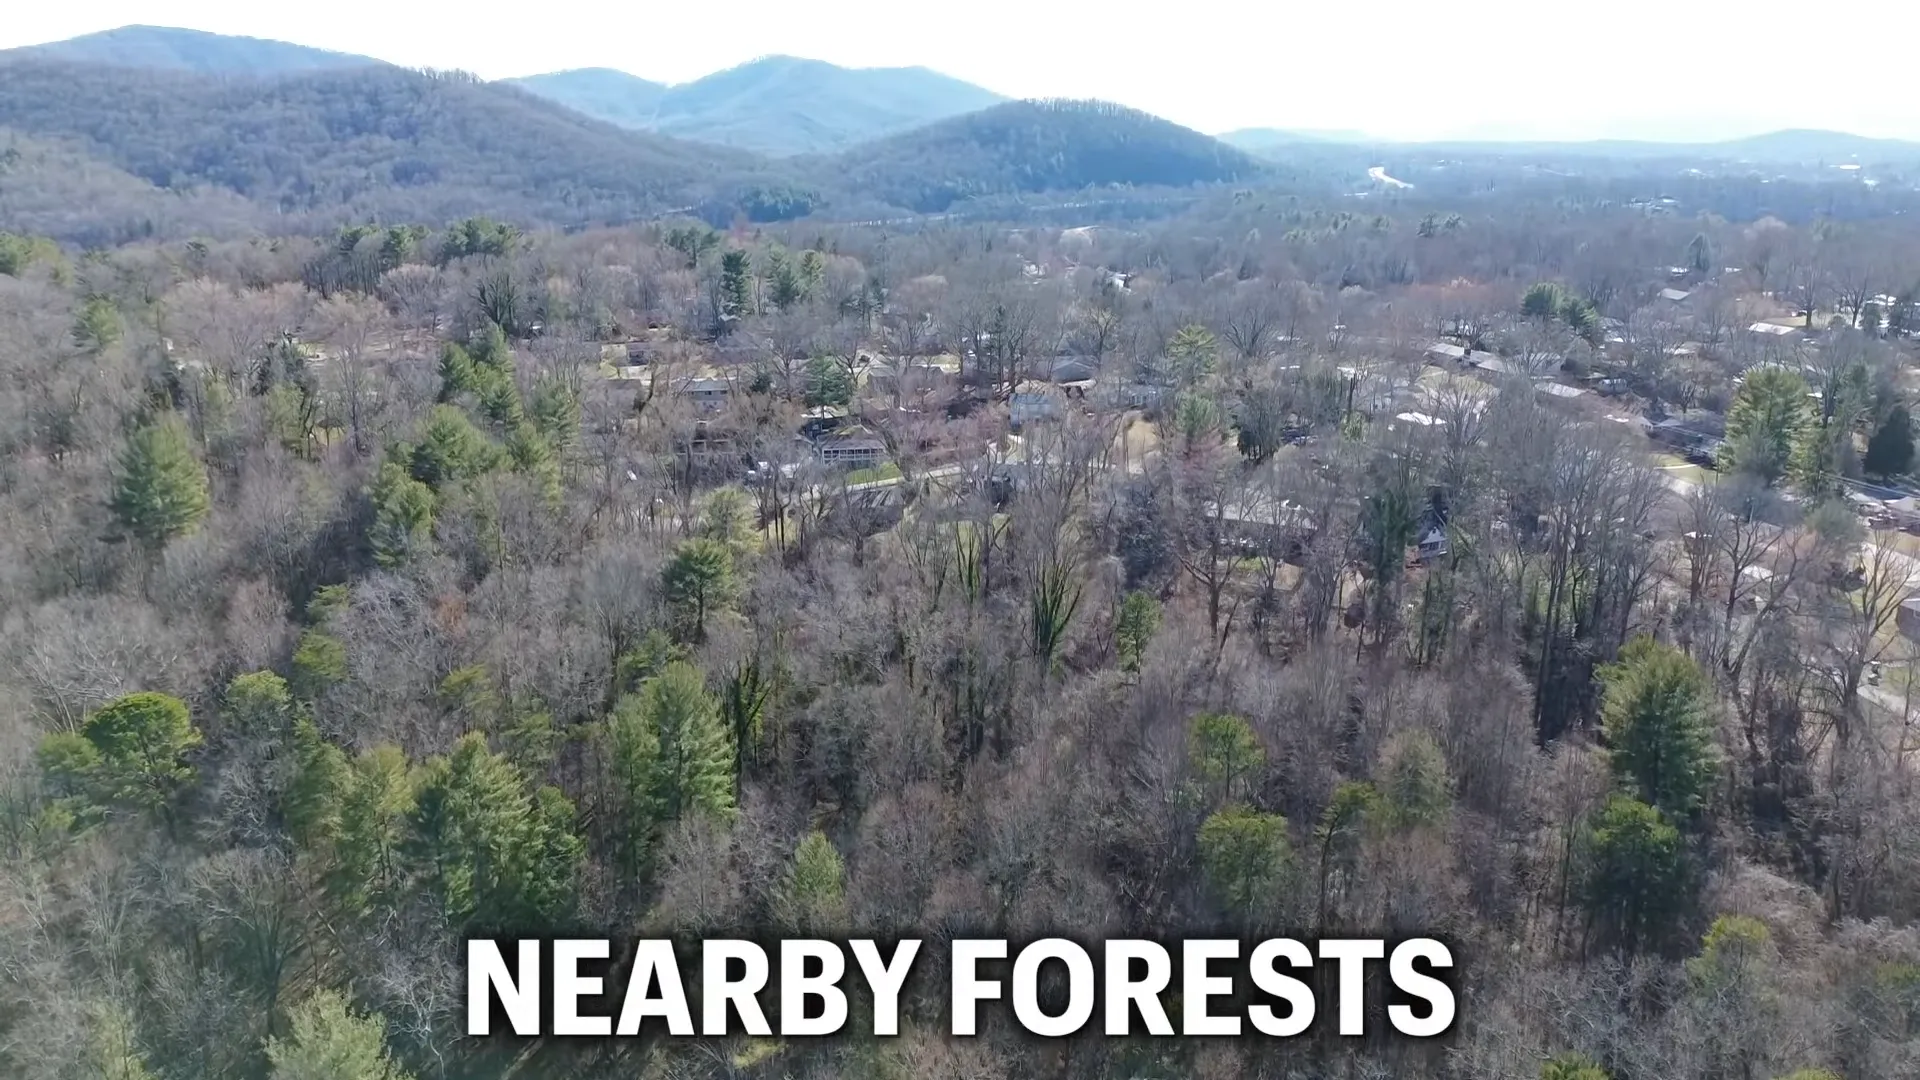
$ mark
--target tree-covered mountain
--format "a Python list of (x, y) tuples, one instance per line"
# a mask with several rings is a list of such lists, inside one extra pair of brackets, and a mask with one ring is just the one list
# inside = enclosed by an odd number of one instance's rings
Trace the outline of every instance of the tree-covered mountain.
[(564, 72), (512, 80), (526, 89), (594, 117), (623, 126), (777, 155), (828, 152), (1004, 102), (1004, 96), (921, 67), (850, 69), (821, 61), (772, 55), (671, 88), (605, 68)]
[(324, 50), (279, 41), (209, 33), (192, 29), (133, 25), (45, 44), (0, 51), (0, 61), (27, 58), (98, 64), (140, 69), (181, 71), (205, 74), (262, 76), (356, 67), (383, 63), (368, 57)]
[(1140, 111), (1093, 101), (1019, 101), (952, 118), (859, 147), (832, 159), (831, 170), (857, 189), (916, 212), (940, 212), (967, 198), (1115, 186), (1184, 186), (1245, 180), (1265, 175), (1267, 167), (1247, 154), (1206, 135)]
[(693, 205), (746, 184), (767, 184), (762, 162), (745, 153), (615, 128), (511, 87), (458, 76), (430, 76), (389, 66), (313, 73), (264, 82), (37, 60), (0, 63), (0, 127), (60, 140), (163, 189), (181, 190), (204, 186), (229, 189), (278, 214), (304, 219), (387, 218), (441, 222), (483, 211), (528, 222), (565, 224), (619, 219)]
[(648, 130), (653, 126), (662, 97), (669, 91), (666, 85), (610, 68), (583, 68), (512, 79), (505, 81), (587, 116), (634, 130)]
[(65, 145), (0, 130), (0, 230), (48, 236), (90, 247), (106, 247), (146, 238), (188, 235), (223, 237), (258, 229), (267, 218), (263, 209), (230, 191), (207, 187), (167, 189)]

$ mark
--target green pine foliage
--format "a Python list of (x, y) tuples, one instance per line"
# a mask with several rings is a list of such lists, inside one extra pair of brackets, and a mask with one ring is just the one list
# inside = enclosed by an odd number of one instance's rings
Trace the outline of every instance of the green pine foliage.
[(346, 680), (349, 673), (345, 645), (337, 637), (318, 629), (309, 629), (302, 634), (292, 659), (292, 674), (289, 685), (297, 699), (309, 702), (319, 701), (330, 688)]
[(806, 932), (826, 929), (837, 918), (843, 906), (846, 870), (843, 858), (824, 833), (816, 831), (804, 836), (796, 847), (779, 896), (783, 922), (796, 931)]
[(210, 508), (210, 490), (206, 472), (194, 452), (191, 432), (179, 417), (168, 414), (132, 432), (118, 458), (110, 506), (117, 520), (128, 535), (153, 550), (200, 527)]
[(82, 303), (75, 315), (71, 333), (75, 345), (89, 353), (98, 354), (120, 341), (124, 331), (123, 323), (120, 314), (110, 299), (103, 296), (90, 296)]
[(438, 491), (465, 480), (480, 476), (494, 468), (498, 460), (498, 450), (483, 432), (477, 429), (460, 409), (450, 405), (436, 405), (428, 418), (419, 441), (411, 450), (410, 472), (413, 478)]
[(1752, 475), (1769, 484), (1785, 476), (1811, 424), (1807, 384), (1799, 372), (1782, 366), (1766, 365), (1747, 370), (1727, 414), (1721, 469)]
[(381, 467), (367, 493), (374, 510), (374, 517), (370, 530), (370, 540), (376, 562), (384, 568), (396, 568), (430, 550), (435, 505), (433, 489), (411, 475), (397, 462), (385, 462)]
[(1583, 863), (1582, 900), (1602, 929), (1630, 949), (1657, 945), (1672, 933), (1675, 917), (1690, 905), (1692, 893), (1681, 835), (1655, 808), (1626, 795), (1616, 795), (1596, 814), (1587, 831)]
[(430, 760), (421, 770), (409, 823), (408, 856), (418, 869), (420, 885), (438, 900), (450, 924), (494, 930), (526, 925), (551, 925), (565, 920), (576, 893), (574, 881), (584, 850), (573, 830), (573, 806), (557, 790), (530, 790), (526, 778), (505, 757), (488, 750), (484, 735), (472, 732), (458, 741), (450, 754)]
[(184, 701), (161, 693), (137, 692), (120, 698), (89, 715), (78, 731), (46, 735), (40, 745), (40, 760), (50, 786), (92, 811), (121, 808), (142, 812), (160, 809), (194, 778), (194, 770), (185, 757), (203, 741)]
[(679, 544), (662, 572), (662, 585), (667, 601), (674, 609), (680, 626), (696, 641), (705, 639), (708, 616), (714, 611), (725, 607), (731, 600), (736, 587), (733, 553), (724, 542), (707, 537), (697, 537)]
[(265, 1052), (270, 1066), (268, 1080), (412, 1080), (411, 1075), (397, 1064), (386, 1049), (386, 1020), (377, 1014), (361, 1014), (354, 1011), (342, 995), (324, 989), (289, 1010), (286, 1036), (268, 1038)]
[(632, 692), (620, 698), (606, 720), (604, 738), (604, 760), (614, 825), (612, 832), (616, 863), (629, 875), (637, 875), (645, 868), (651, 847), (650, 841), (663, 816), (663, 809), (656, 790), (660, 765), (660, 731), (646, 694)]
[(1147, 647), (1157, 632), (1161, 616), (1160, 605), (1151, 595), (1140, 591), (1128, 592), (1121, 605), (1115, 624), (1115, 650), (1121, 671), (1138, 674)]
[(1400, 732), (1383, 748), (1377, 782), (1387, 820), (1396, 827), (1407, 828), (1440, 825), (1449, 817), (1453, 803), (1453, 785), (1444, 755), (1432, 736), (1422, 730)]
[(1914, 438), (1911, 418), (1905, 405), (1895, 405), (1870, 439), (1861, 466), (1866, 473), (1883, 479), (1904, 474), (1912, 469), (1914, 457)]
[(1249, 723), (1241, 717), (1221, 714), (1203, 714), (1194, 718), (1189, 727), (1188, 749), (1190, 761), (1199, 780), (1219, 798), (1225, 798), (1242, 785), (1266, 763), (1265, 752)]
[(1682, 651), (1644, 636), (1629, 642), (1621, 651), (1619, 662), (1601, 668), (1599, 675), (1603, 687), (1602, 716), (1610, 763), (1620, 785), (1677, 820), (1686, 820), (1704, 804), (1714, 782), (1716, 757), (1711, 716), (1711, 689), (1700, 667)]
[(1611, 1080), (1608, 1073), (1598, 1064), (1584, 1055), (1577, 1053), (1565, 1053), (1548, 1061), (1541, 1067), (1540, 1080)]
[(1235, 805), (1213, 813), (1202, 823), (1197, 839), (1200, 864), (1206, 884), (1223, 910), (1237, 917), (1252, 919), (1276, 907), (1293, 867), (1293, 855), (1285, 817)]
[(673, 662), (641, 689), (642, 708), (658, 736), (658, 755), (655, 772), (654, 793), (662, 820), (674, 820), (696, 813), (728, 818), (734, 809), (734, 751), (729, 733), (699, 670), (686, 662)]

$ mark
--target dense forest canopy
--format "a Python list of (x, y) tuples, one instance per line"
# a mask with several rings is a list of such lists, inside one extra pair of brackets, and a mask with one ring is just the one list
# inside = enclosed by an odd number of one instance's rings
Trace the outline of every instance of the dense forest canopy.
[(870, 188), (888, 202), (922, 212), (941, 212), (960, 200), (976, 196), (1066, 190), (1109, 184), (1176, 187), (1257, 179), (1264, 170), (1257, 161), (1219, 141), (1140, 112), (1098, 102), (1040, 101), (1009, 103), (949, 119), (848, 152), (838, 162), (857, 186)]
[[(1908, 223), (1695, 219), (1621, 206), (1427, 204), (1243, 191), (1134, 226), (798, 225), (717, 233), (695, 219), (557, 234), (482, 218), (295, 237), (133, 241), (83, 255), (23, 232), (0, 235), (0, 662), (0, 844), (0, 1070), (27, 1080), (79, 1077), (1149, 1076), (1390, 1076), (1457, 1080), (1910, 1077), (1919, 1063), (1920, 860), (1905, 603), (1920, 584), (1902, 521), (1920, 268)], [(1174, 936), (1197, 933), (1446, 936), (1459, 950), (1461, 1022), (1448, 1040), (1030, 1041), (997, 1021), (973, 1041), (945, 1037), (940, 972), (904, 1005), (901, 1039), (491, 1043), (464, 1038), (463, 938), (524, 931), (589, 935)], [(1648, 425), (1716, 416), (1717, 443), (1660, 443)]]
[[(22, 1080), (543, 1080), (645, 1077), (1525, 1080), (1905, 1080), (1920, 1073), (1919, 485), (1914, 474), (1920, 254), (1910, 187), (1811, 165), (1773, 178), (1600, 158), (1575, 175), (1427, 149), (1386, 161), (1331, 143), (1267, 164), (1146, 115), (1081, 103), (1010, 103), (835, 156), (783, 162), (612, 128), (510, 88), (389, 69), (297, 75), (245, 88), (188, 74), (0, 60), (0, 572), (0, 1076)], [(1326, 1022), (1296, 1040), (1031, 1038), (990, 1007), (981, 1037), (948, 1037), (943, 949), (927, 948), (896, 1038), (468, 1039), (465, 940), (485, 935), (742, 937), (1443, 937), (1456, 949), (1460, 1020), (1445, 1039), (1343, 1038)]]
[(380, 67), (318, 73), (260, 82), (41, 61), (0, 62), (0, 124), (33, 135), (68, 139), (129, 173), (162, 187), (214, 186), (237, 192), (276, 214), (325, 219), (343, 216), (451, 220), (485, 205), (497, 213), (564, 223), (632, 217), (688, 204), (721, 187), (730, 173), (752, 171), (754, 159), (733, 151), (618, 129), (580, 116), (512, 87)]

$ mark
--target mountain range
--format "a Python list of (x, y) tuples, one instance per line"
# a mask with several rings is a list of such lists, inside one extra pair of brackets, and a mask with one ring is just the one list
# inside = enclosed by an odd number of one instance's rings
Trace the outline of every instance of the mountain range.
[[(771, 55), (679, 85), (668, 85), (609, 68), (579, 69), (501, 80), (582, 114), (630, 130), (647, 131), (777, 156), (829, 152), (1007, 101), (1005, 96), (922, 67), (848, 69), (822, 61)], [(50, 60), (256, 79), (388, 64), (370, 57), (326, 51), (288, 43), (155, 26), (129, 26), (57, 42), (5, 51), (0, 58)]]
[[(850, 70), (816, 61), (771, 56), (682, 86), (664, 87), (612, 71), (571, 72), (543, 79), (488, 82), (466, 74), (415, 71), (365, 58), (187, 31), (134, 27), (47, 46), (0, 52), (0, 152), (13, 142), (15, 168), (0, 176), (0, 229), (25, 225), (77, 242), (191, 228), (205, 232), (211, 206), (248, 207), (230, 223), (307, 230), (369, 219), (441, 222), (480, 213), (536, 224), (570, 226), (682, 213), (714, 222), (785, 220), (827, 209), (871, 217), (946, 210), (970, 198), (1062, 191), (1203, 184), (1258, 176), (1261, 163), (1207, 136), (1142, 113), (1094, 103), (1010, 102), (988, 91), (918, 68)], [(111, 192), (114, 213), (57, 215), (64, 187)], [(599, 102), (563, 105), (568, 94)]]
[(625, 127), (718, 143), (777, 156), (827, 152), (1005, 102), (1002, 95), (922, 67), (848, 69), (821, 61), (772, 55), (674, 87), (607, 69), (583, 69), (509, 80), (516, 84), (584, 114)]
[(329, 51), (284, 42), (178, 28), (132, 25), (59, 41), (0, 52), (0, 57), (68, 61), (138, 69), (183, 71), (211, 75), (273, 75), (364, 66), (384, 63), (369, 57)]
[(84, 244), (131, 236), (245, 229), (310, 229), (371, 220), (441, 223), (476, 213), (561, 227), (688, 213), (718, 224), (785, 220), (819, 213), (860, 219), (952, 211), (973, 199), (1298, 180), (1309, 173), (1334, 187), (1359, 183), (1373, 165), (1441, 169), (1463, 158), (1482, 158), (1494, 168), (1575, 160), (1689, 162), (1920, 163), (1920, 144), (1866, 139), (1834, 132), (1790, 131), (1721, 143), (1392, 143), (1347, 131), (1251, 129), (1214, 138), (1145, 113), (1101, 102), (1013, 100), (923, 68), (852, 69), (786, 56), (767, 57), (673, 87), (604, 68), (489, 82), (466, 74), (421, 72), (362, 56), (188, 30), (135, 26), (0, 53), (0, 228), (27, 228)]

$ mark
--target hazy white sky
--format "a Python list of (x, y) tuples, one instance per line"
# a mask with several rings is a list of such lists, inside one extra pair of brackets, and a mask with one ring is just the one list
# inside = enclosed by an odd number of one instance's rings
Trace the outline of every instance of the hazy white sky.
[(1, 0), (0, 47), (39, 43), (137, 22), (270, 38), (362, 54), (405, 65), (465, 69), (492, 78), (601, 65), (668, 82), (684, 81), (770, 52), (807, 56), (851, 66), (925, 65), (1011, 96), (1095, 97), (1134, 106), (1208, 132), (1255, 126), (1357, 129), (1388, 137), (1673, 138), (1724, 137), (1787, 127), (1828, 127), (1869, 135), (1920, 138), (1920, 107), (1902, 73), (1911, 70), (1920, 6), (1900, 0), (1829, 0), (1811, 9), (1774, 0), (1616, 0), (1600, 6), (1495, 0), (1373, 0), (1367, 3), (1281, 0), (1181, 0), (1146, 5), (1117, 0), (978, 0), (962, 5), (876, 0), (738, 0), (694, 2), (570, 0), (496, 6), (393, 0), (333, 0), (315, 5), (217, 0)]

